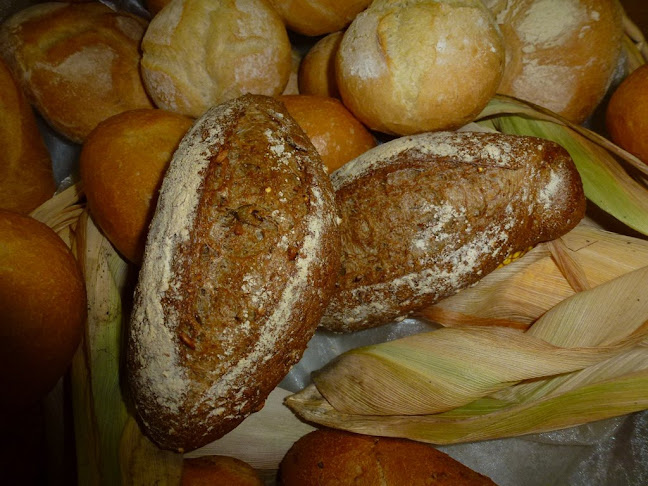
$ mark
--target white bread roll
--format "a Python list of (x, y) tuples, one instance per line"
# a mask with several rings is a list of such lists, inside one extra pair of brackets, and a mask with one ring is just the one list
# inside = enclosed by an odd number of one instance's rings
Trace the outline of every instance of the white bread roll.
[(174, 0), (153, 18), (142, 42), (142, 75), (147, 91), (159, 108), (198, 118), (210, 107), (248, 93), (276, 96), (282, 93), (288, 81), (291, 70), (291, 46), (285, 27), (278, 14), (263, 0)]
[(504, 49), (501, 35), (492, 16), (480, 0), (457, 0), (453, 1), (411, 0), (404, 2), (388, 0), (376, 0), (352, 22), (344, 35), (336, 59), (336, 74), (338, 87), (345, 105), (369, 128), (387, 133), (403, 135), (458, 127), (472, 120), (483, 108), (495, 93), (500, 81), (504, 63)]
[(506, 53), (506, 65), (503, 78), (498, 92), (533, 102), (557, 113), (576, 123), (581, 123), (594, 111), (607, 91), (618, 63), (623, 33), (622, 11), (618, 0), (484, 0), (496, 17), (505, 39)]

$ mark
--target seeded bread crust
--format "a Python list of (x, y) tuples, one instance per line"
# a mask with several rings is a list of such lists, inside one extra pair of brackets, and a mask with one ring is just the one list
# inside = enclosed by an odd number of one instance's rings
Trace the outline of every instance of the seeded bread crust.
[(331, 175), (341, 219), (342, 264), (336, 290), (321, 324), (323, 328), (340, 332), (348, 332), (378, 326), (408, 315), (423, 307), (439, 301), (474, 283), (495, 269), (509, 256), (543, 241), (555, 239), (573, 228), (584, 217), (585, 201), (580, 177), (568, 153), (556, 143), (536, 138), (487, 133), (439, 132), (401, 138), (378, 146), (345, 165)]
[(339, 240), (333, 190), (316, 150), (279, 101), (261, 95), (247, 95), (209, 110), (189, 131), (176, 151), (164, 180), (149, 234), (136, 290), (128, 337), (127, 362), (129, 387), (140, 423), (145, 433), (162, 448), (187, 452), (213, 441), (236, 427), (247, 415), (261, 408), (267, 396), (301, 357), (316, 328), (331, 293), (339, 263)]

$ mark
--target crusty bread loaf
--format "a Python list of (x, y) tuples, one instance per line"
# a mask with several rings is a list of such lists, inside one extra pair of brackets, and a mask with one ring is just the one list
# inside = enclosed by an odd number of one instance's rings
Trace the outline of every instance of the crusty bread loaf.
[(307, 52), (300, 63), (298, 76), (299, 92), (306, 95), (314, 95), (341, 98), (337, 85), (335, 74), (335, 58), (344, 34), (341, 30), (330, 34), (317, 41)]
[(3, 398), (0, 402), (0, 411), (15, 410), (34, 403), (50, 391), (67, 370), (81, 338), (86, 314), (86, 302), (85, 283), (80, 269), (71, 251), (56, 233), (46, 225), (28, 216), (11, 211), (0, 210), (0, 334), (0, 386), (3, 391)]
[(503, 77), (498, 92), (533, 102), (557, 113), (576, 123), (582, 123), (600, 103), (608, 88), (618, 64), (623, 36), (622, 11), (618, 0), (484, 0), (496, 17), (505, 39), (506, 61)]
[(244, 461), (232, 457), (220, 455), (214, 455), (212, 456), (204, 456), (197, 458), (185, 458), (183, 461), (181, 481), (180, 486), (263, 486), (263, 482), (257, 471)]
[(275, 96), (281, 94), (287, 84), (291, 70), (291, 46), (285, 27), (277, 13), (263, 0), (185, 0), (172, 2), (153, 18), (142, 41), (142, 74), (147, 90), (159, 108), (195, 117), (201, 116), (208, 108), (247, 93)]
[(158, 109), (129, 110), (103, 121), (92, 131), (83, 145), (79, 160), (81, 177), (90, 213), (94, 220), (118, 251), (131, 262), (140, 264), (148, 228), (154, 211), (161, 182), (170, 160), (181, 139), (193, 123), (192, 118)]
[(0, 59), (0, 146), (2, 150), (0, 157), (0, 208), (11, 210), (23, 213), (29, 213), (52, 196), (55, 191), (55, 184), (50, 157), (37, 125), (35, 117), (21, 90), (17, 85), (5, 64)]
[(344, 103), (356, 117), (371, 129), (391, 134), (402, 135), (460, 127), (478, 115), (495, 93), (502, 75), (504, 59), (503, 40), (492, 16), (480, 0), (413, 0), (405, 2), (375, 0), (366, 10), (358, 15), (345, 32), (336, 57), (335, 73), (339, 90)]
[(341, 219), (342, 267), (335, 292), (321, 326), (336, 331), (351, 331), (384, 324), (455, 293), (491, 272), (509, 256), (541, 241), (555, 239), (575, 226), (584, 215), (585, 201), (580, 177), (568, 153), (557, 144), (541, 139), (495, 133), (439, 132), (402, 138), (380, 145), (345, 165), (331, 175)]
[(330, 33), (342, 29), (352, 21), (358, 13), (365, 9), (371, 2), (371, 0), (269, 0), (272, 5), (278, 12), (289, 29), (298, 33), (309, 36), (316, 36)]
[(73, 4), (52, 2), (34, 5), (15, 14), (0, 27), (0, 52), (30, 101), (54, 129), (74, 142), (81, 142), (99, 122), (115, 114), (131, 109), (152, 107), (143, 87), (139, 72), (139, 44), (147, 25), (146, 21), (125, 12), (117, 12), (98, 2)]
[(258, 95), (247, 95), (212, 108), (189, 130), (175, 153), (164, 180), (148, 236), (136, 291), (128, 336), (127, 357), (129, 386), (143, 431), (162, 448), (187, 451), (205, 445), (236, 427), (246, 416), (262, 407), (265, 399), (302, 354), (319, 321), (332, 291), (339, 262), (339, 243), (333, 189), (316, 150), (278, 100)]
[(319, 429), (304, 436), (297, 441), (286, 454), (280, 465), (280, 478), (282, 486), (328, 486), (341, 485), (372, 486), (494, 486), (495, 482), (471, 469), (430, 445), (403, 439), (370, 436), (329, 429)]

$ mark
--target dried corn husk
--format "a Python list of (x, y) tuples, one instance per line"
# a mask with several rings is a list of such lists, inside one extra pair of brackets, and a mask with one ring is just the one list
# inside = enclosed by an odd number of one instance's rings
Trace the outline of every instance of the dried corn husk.
[(355, 350), (344, 354), (314, 377), (314, 385), (288, 398), (286, 402), (299, 416), (308, 421), (357, 432), (402, 437), (442, 444), (520, 435), (576, 425), (648, 408), (648, 303), (643, 290), (648, 277), (648, 265), (571, 297), (554, 307), (525, 332), (512, 329), (477, 327), (441, 330)]
[(624, 31), (623, 48), (627, 62), (627, 66), (628, 72), (632, 72), (637, 68), (648, 61), (648, 45), (644, 36), (640, 29), (635, 25), (627, 15), (624, 15), (623, 20)]

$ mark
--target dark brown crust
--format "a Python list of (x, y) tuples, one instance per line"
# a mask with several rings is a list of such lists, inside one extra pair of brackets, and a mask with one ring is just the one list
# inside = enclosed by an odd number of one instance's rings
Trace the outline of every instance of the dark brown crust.
[(438, 301), (479, 280), (516, 252), (525, 250), (539, 242), (554, 239), (572, 229), (584, 215), (585, 203), (580, 177), (568, 153), (557, 144), (537, 138), (478, 133), (439, 133), (403, 138), (371, 150), (332, 175), (341, 218), (342, 264), (336, 292), (322, 322), (322, 327), (336, 331), (353, 331), (384, 324)]
[(451, 486), (479, 486), (495, 485), (493, 481), (462, 464), (444, 453), (426, 444), (403, 439), (368, 436), (330, 429), (321, 429), (310, 433), (298, 440), (286, 454), (280, 465), (280, 475), (282, 486), (304, 486), (350, 484), (361, 486), (383, 485), (388, 486), (446, 485)]
[[(247, 95), (208, 112), (183, 139), (165, 179), (147, 243), (130, 330), (128, 363), (130, 388), (145, 432), (163, 448), (186, 451), (205, 445), (235, 428), (246, 416), (262, 407), (267, 396), (301, 357), (329, 300), (339, 262), (339, 242), (333, 191), (317, 152), (282, 104), (269, 97)], [(179, 184), (180, 166), (194, 163), (196, 156), (208, 164), (200, 173), (200, 199), (189, 228), (189, 237), (177, 245), (173, 253), (168, 288), (153, 297), (156, 266), (164, 265), (155, 249), (163, 240), (177, 236), (175, 230), (160, 230), (176, 212), (173, 187)], [(167, 362), (161, 370), (156, 360), (167, 358), (165, 348), (153, 350), (157, 343), (148, 336), (162, 325), (171, 333), (171, 354), (177, 353), (177, 362)], [(146, 315), (146, 306), (152, 297), (161, 303), (164, 319), (154, 319)], [(204, 147), (199, 154), (190, 151), (193, 146)], [(158, 379), (159, 372), (168, 374), (168, 381)], [(214, 142), (207, 143), (215, 130), (218, 134)], [(173, 378), (178, 380), (180, 392), (174, 389)]]

